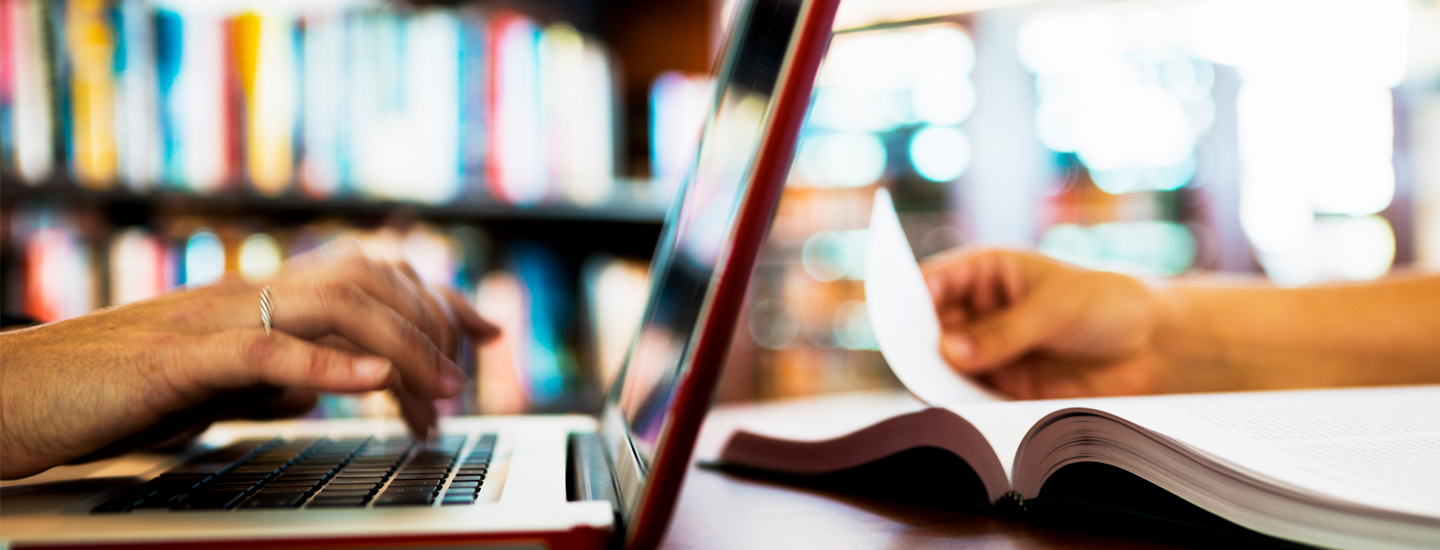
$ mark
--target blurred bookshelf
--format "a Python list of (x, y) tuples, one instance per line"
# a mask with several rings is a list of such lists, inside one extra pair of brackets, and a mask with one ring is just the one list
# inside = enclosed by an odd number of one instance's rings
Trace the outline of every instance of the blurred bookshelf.
[[(472, 392), (441, 407), (449, 413), (593, 410), (628, 338), (625, 333), (643, 305), (645, 266), (659, 236), (675, 181), (658, 185), (651, 176), (650, 83), (666, 70), (706, 71), (709, 4), (637, 1), (395, 2), (300, 0), (211, 2), (200, 0), (0, 0), (0, 296), (6, 309), (50, 322), (225, 278), (263, 279), (289, 258), (341, 237), (357, 238), (375, 257), (409, 261), (427, 282), (456, 287), (506, 330), (504, 339), (479, 351)], [(315, 414), (333, 416), (394, 414), (393, 403), (378, 395), (325, 397)], [(636, 43), (634, 13), (659, 10), (674, 23)], [(683, 126), (699, 129), (692, 107)]]

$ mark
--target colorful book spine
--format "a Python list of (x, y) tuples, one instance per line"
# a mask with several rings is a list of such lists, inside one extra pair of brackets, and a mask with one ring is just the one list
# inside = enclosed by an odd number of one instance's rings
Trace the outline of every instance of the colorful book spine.
[(96, 281), (91, 250), (70, 224), (55, 224), (32, 230), (23, 241), (25, 271), (24, 302), (26, 313), (44, 323), (72, 318), (92, 311), (98, 306), (95, 289)]
[(3, 49), (0, 53), (0, 69), (3, 73), (5, 101), (3, 127), (4, 158), (6, 169), (15, 171), (25, 183), (36, 184), (51, 178), (55, 157), (54, 97), (51, 76), (51, 65), (46, 42), (46, 3), (33, 0), (0, 0), (0, 23), (3, 27), (0, 39)]
[(125, 186), (136, 191), (148, 190), (160, 177), (162, 164), (158, 104), (158, 77), (156, 63), (155, 17), (145, 0), (122, 0), (115, 6), (117, 45), (115, 69), (116, 91), (116, 142), (118, 154), (118, 176)]
[(72, 170), (77, 181), (85, 187), (106, 189), (113, 184), (117, 176), (116, 113), (116, 89), (114, 75), (116, 41), (110, 19), (110, 5), (102, 0), (71, 0), (63, 4), (65, 12), (64, 39), (71, 69), (69, 82), (73, 111), (73, 126), (71, 134)]
[(552, 249), (536, 243), (516, 243), (511, 251), (513, 269), (524, 288), (528, 301), (529, 322), (526, 361), (521, 367), (528, 376), (526, 389), (531, 399), (542, 406), (552, 404), (577, 382), (579, 373), (573, 352), (564, 341), (563, 333), (571, 327), (574, 304), (573, 292), (564, 279), (562, 263)]
[(490, 118), (493, 135), (505, 138), (491, 140), (490, 184), (495, 196), (506, 202), (521, 205), (533, 205), (543, 200), (548, 193), (545, 165), (545, 142), (542, 130), (538, 40), (540, 31), (532, 20), (512, 12), (502, 12), (494, 15), (491, 48), (493, 55), (492, 65)]
[(347, 92), (346, 17), (339, 13), (320, 13), (308, 15), (303, 19), (301, 36), (302, 126), (298, 181), (300, 189), (312, 198), (326, 198), (340, 192), (346, 175), (348, 134), (345, 113)]
[(592, 40), (588, 40), (567, 24), (557, 23), (546, 28), (540, 36), (539, 46), (540, 85), (547, 157), (547, 180), (554, 184), (559, 194), (573, 203), (585, 206), (595, 206), (609, 198), (614, 189), (614, 104), (609, 61), (605, 52)]
[(491, 126), (490, 110), (491, 54), (492, 54), (489, 19), (484, 13), (474, 9), (460, 11), (461, 53), (462, 67), (460, 109), (462, 125), (460, 129), (460, 157), (462, 165), (462, 193), (469, 192), (471, 198), (478, 198), (486, 194), (485, 183), (489, 162)]
[(235, 18), (231, 25), (234, 40), (232, 48), (242, 104), (245, 172), (252, 187), (262, 195), (275, 196), (289, 190), (294, 170), (294, 142), (296, 123), (298, 90), (295, 43), (293, 33), (295, 21), (293, 16), (283, 11), (249, 11)]
[(231, 142), (227, 137), (233, 127), (233, 114), (227, 104), (227, 39), (228, 32), (222, 15), (213, 8), (199, 5), (185, 4), (161, 17), (166, 27), (161, 36), (166, 42), (160, 47), (171, 49), (167, 54), (170, 74), (162, 74), (162, 95), (171, 114), (169, 142), (171, 157), (167, 159), (167, 173), (173, 186), (202, 193), (220, 191), (231, 178)]
[(182, 46), (183, 21), (179, 13), (166, 9), (157, 9), (154, 19), (157, 84), (158, 99), (157, 103), (161, 166), (158, 181), (171, 189), (182, 186), (183, 174), (181, 156), (181, 140), (180, 121), (182, 114), (177, 85), (179, 80)]

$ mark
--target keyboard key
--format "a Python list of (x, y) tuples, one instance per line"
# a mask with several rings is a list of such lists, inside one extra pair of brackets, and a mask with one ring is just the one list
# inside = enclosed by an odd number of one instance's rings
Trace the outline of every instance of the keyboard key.
[(171, 496), (167, 498), (150, 498), (134, 506), (133, 509), (169, 509), (174, 507), (175, 501), (183, 495), (188, 495), (188, 493), (184, 493)]
[(328, 485), (342, 485), (365, 486), (369, 486), (380, 485), (384, 483), (384, 479), (373, 479), (351, 478), (345, 479), (335, 479), (329, 480)]
[(362, 459), (355, 459), (348, 463), (347, 469), (368, 469), (389, 470), (393, 468), (396, 460), (373, 461), (369, 461)]
[(448, 495), (441, 500), (442, 506), (463, 505), (469, 505), (474, 503), (474, 497), (469, 495), (458, 495), (453, 497)]
[(375, 499), (375, 506), (379, 507), (384, 506), (396, 506), (427, 505), (432, 502), (432, 495), (429, 493), (408, 493), (392, 494), (388, 492), (381, 495)]
[(378, 485), (384, 483), (384, 478), (336, 478), (329, 481), (333, 485), (339, 484), (348, 485)]
[(329, 475), (323, 473), (303, 472), (287, 472), (275, 478), (275, 481), (315, 480), (321, 480), (330, 477)]
[(366, 476), (385, 477), (392, 473), (387, 469), (367, 469), (345, 468), (336, 473), (334, 477), (362, 477)]
[(242, 491), (224, 491), (222, 492), (202, 492), (192, 493), (173, 503), (171, 508), (175, 510), (197, 510), (226, 509), (237, 503), (246, 494)]
[(483, 481), (485, 475), (457, 475), (454, 479), (454, 481), (459, 482), (475, 481), (476, 482)]
[(410, 474), (430, 474), (445, 475), (449, 470), (449, 468), (435, 467), (415, 468), (409, 467), (399, 469), (397, 474), (401, 475)]
[(414, 493), (432, 493), (438, 491), (438, 486), (432, 485), (418, 485), (416, 486), (401, 486), (397, 487), (393, 486), (385, 488), (385, 494)]
[(239, 508), (244, 509), (287, 508), (297, 507), (305, 499), (305, 493), (268, 493), (261, 492), (243, 503)]
[(317, 498), (308, 503), (307, 508), (332, 508), (355, 507), (364, 507), (367, 501), (366, 497), (345, 497), (343, 498), (335, 498), (325, 499)]
[(403, 487), (426, 486), (436, 486), (444, 481), (441, 479), (427, 479), (425, 480), (397, 480), (390, 483), (390, 487)]
[(372, 495), (375, 491), (374, 489), (365, 489), (351, 490), (341, 489), (339, 490), (327, 488), (317, 493), (315, 498), (342, 498), (365, 497)]
[(352, 472), (347, 469), (343, 469), (335, 475), (331, 475), (330, 479), (354, 479), (367, 478), (382, 479), (390, 477), (390, 472), (383, 471), (375, 472)]
[(204, 484), (205, 486), (224, 485), (252, 485), (263, 481), (267, 478), (262, 477), (248, 476), (219, 476), (212, 478)]
[(345, 469), (331, 476), (337, 478), (362, 478), (366, 477), (381, 478), (389, 476), (389, 472), (382, 470), (377, 471), (373, 470), (355, 470)]
[(326, 465), (306, 466), (292, 466), (284, 471), (288, 474), (310, 474), (327, 475), (335, 471), (337, 468), (335, 464), (330, 464)]
[(476, 481), (458, 481), (450, 484), (450, 488), (474, 488), (480, 486), (480, 482)]
[(256, 486), (252, 483), (209, 483), (201, 486), (199, 491), (208, 492), (245, 492)]
[(216, 477), (212, 474), (180, 474), (165, 472), (155, 479), (158, 480), (167, 480), (167, 482), (184, 482), (188, 481), (194, 483), (202, 482), (211, 478)]
[(222, 472), (230, 466), (231, 462), (200, 462), (196, 463), (184, 464), (167, 470), (166, 474), (183, 475), (193, 475), (198, 474), (211, 475)]
[(321, 480), (289, 480), (282, 479), (269, 483), (264, 486), (266, 489), (275, 488), (289, 488), (308, 489), (320, 485)]
[(442, 480), (447, 477), (445, 473), (433, 473), (407, 474), (402, 472), (394, 476), (394, 480), (399, 481), (428, 480)]
[(258, 475), (262, 477), (274, 473), (278, 473), (282, 469), (278, 466), (259, 465), (261, 466), (241, 466), (230, 470), (230, 474), (240, 475), (244, 476), (249, 475)]
[(184, 492), (188, 492), (206, 479), (200, 476), (161, 476), (131, 490), (119, 500), (129, 499), (133, 501), (142, 500), (148, 502), (166, 502), (176, 494)]

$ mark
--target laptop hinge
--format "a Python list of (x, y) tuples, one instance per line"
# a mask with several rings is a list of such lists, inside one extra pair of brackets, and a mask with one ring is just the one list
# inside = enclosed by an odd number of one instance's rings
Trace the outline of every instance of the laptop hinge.
[(600, 437), (597, 433), (570, 433), (568, 440), (568, 472), (567, 477), (568, 497), (569, 501), (609, 501), (614, 515), (616, 533), (624, 533), (622, 507), (613, 472), (612, 466)]

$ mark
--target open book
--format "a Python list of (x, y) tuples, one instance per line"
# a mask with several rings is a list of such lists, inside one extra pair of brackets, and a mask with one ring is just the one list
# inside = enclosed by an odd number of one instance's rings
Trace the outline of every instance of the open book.
[[(926, 406), (875, 411), (880, 417), (840, 433), (766, 435), (742, 430), (733, 434), (718, 459), (724, 466), (803, 479), (864, 470), (874, 474), (876, 464), (911, 470), (911, 481), (960, 477), (948, 486), (953, 500), (1021, 515), (1052, 510), (1051, 517), (1082, 518), (1124, 515), (1148, 518), (1151, 526), (1183, 525), (1216, 532), (1234, 530), (1242, 537), (1216, 540), (1283, 541), (1334, 548), (1440, 548), (1440, 386), (1216, 394), (1013, 402), (1002, 401), (947, 369), (938, 354), (939, 326), (917, 264), (906, 243), (887, 194), (879, 194), (872, 217), (866, 286), (867, 303), (881, 350), (897, 376)], [(892, 459), (919, 451), (950, 457), (950, 461), (897, 462)]]

